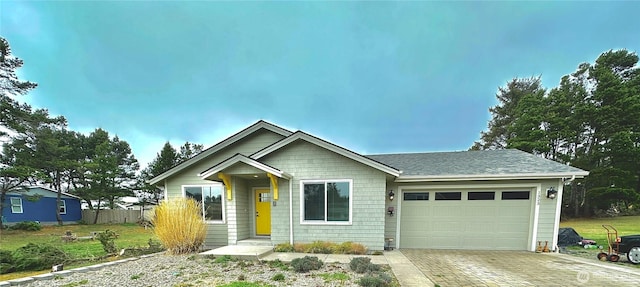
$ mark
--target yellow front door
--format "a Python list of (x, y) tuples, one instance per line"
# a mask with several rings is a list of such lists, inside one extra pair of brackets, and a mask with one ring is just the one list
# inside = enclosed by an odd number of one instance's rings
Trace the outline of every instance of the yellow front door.
[(267, 235), (267, 236), (271, 234), (271, 194), (269, 189), (257, 189), (254, 191), (255, 195), (256, 223), (256, 235)]

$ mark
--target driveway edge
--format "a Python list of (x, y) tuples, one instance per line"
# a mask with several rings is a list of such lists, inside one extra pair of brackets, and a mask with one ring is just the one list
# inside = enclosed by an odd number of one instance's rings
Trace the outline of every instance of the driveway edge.
[(392, 271), (399, 282), (401, 286), (418, 286), (422, 287), (424, 286), (435, 287), (434, 283), (430, 280), (407, 258), (398, 250), (394, 250), (392, 251), (385, 251), (383, 254), (392, 270)]

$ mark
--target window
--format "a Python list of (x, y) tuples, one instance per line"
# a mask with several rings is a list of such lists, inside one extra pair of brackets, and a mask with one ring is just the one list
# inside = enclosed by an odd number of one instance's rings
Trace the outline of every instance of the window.
[(494, 200), (495, 198), (495, 192), (468, 192), (468, 200)]
[(19, 198), (11, 197), (10, 200), (11, 205), (11, 209), (12, 213), (23, 213), (22, 201), (21, 198)]
[(60, 214), (66, 214), (66, 204), (65, 200), (60, 200), (59, 209)]
[(223, 208), (223, 202), (222, 197), (223, 193), (223, 189), (221, 185), (208, 185), (204, 186), (183, 186), (184, 193), (186, 197), (189, 197), (201, 203), (202, 207), (202, 214), (205, 221), (217, 221), (222, 222), (224, 221)]
[(504, 191), (506, 192), (502, 192), (502, 200), (528, 200), (530, 192), (526, 191)]
[(345, 223), (350, 222), (351, 206), (351, 200), (352, 182), (349, 180), (328, 180), (326, 181), (305, 181), (301, 182), (301, 186), (302, 196), (304, 203), (301, 208), (302, 221), (329, 222)]
[(403, 199), (406, 201), (429, 200), (429, 193), (427, 192), (405, 192), (403, 196)]
[(436, 192), (435, 196), (435, 200), (461, 200), (461, 192)]

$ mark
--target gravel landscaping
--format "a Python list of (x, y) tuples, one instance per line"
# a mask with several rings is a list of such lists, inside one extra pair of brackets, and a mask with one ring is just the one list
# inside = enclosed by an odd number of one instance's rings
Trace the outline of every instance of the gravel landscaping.
[[(196, 255), (182, 255), (178, 256), (159, 254), (152, 256), (138, 259), (82, 273), (77, 272), (64, 276), (56, 276), (52, 279), (35, 281), (21, 286), (158, 286), (218, 286), (238, 281), (260, 283), (255, 286), (359, 286), (358, 281), (364, 275), (355, 273), (349, 269), (349, 264), (331, 263), (325, 263), (321, 269), (304, 273), (297, 273), (287, 264), (277, 261), (260, 262), (256, 261), (228, 260), (224, 258), (215, 258)], [(386, 265), (382, 267), (384, 271), (393, 278), (393, 274)]]

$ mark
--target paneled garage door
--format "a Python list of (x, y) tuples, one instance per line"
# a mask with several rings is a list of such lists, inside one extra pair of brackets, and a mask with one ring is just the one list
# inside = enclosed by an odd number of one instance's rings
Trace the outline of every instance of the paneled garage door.
[(527, 250), (530, 233), (531, 211), (534, 195), (530, 190), (488, 191), (470, 191), (403, 191), (401, 199), (400, 248), (466, 249), (485, 250)]

